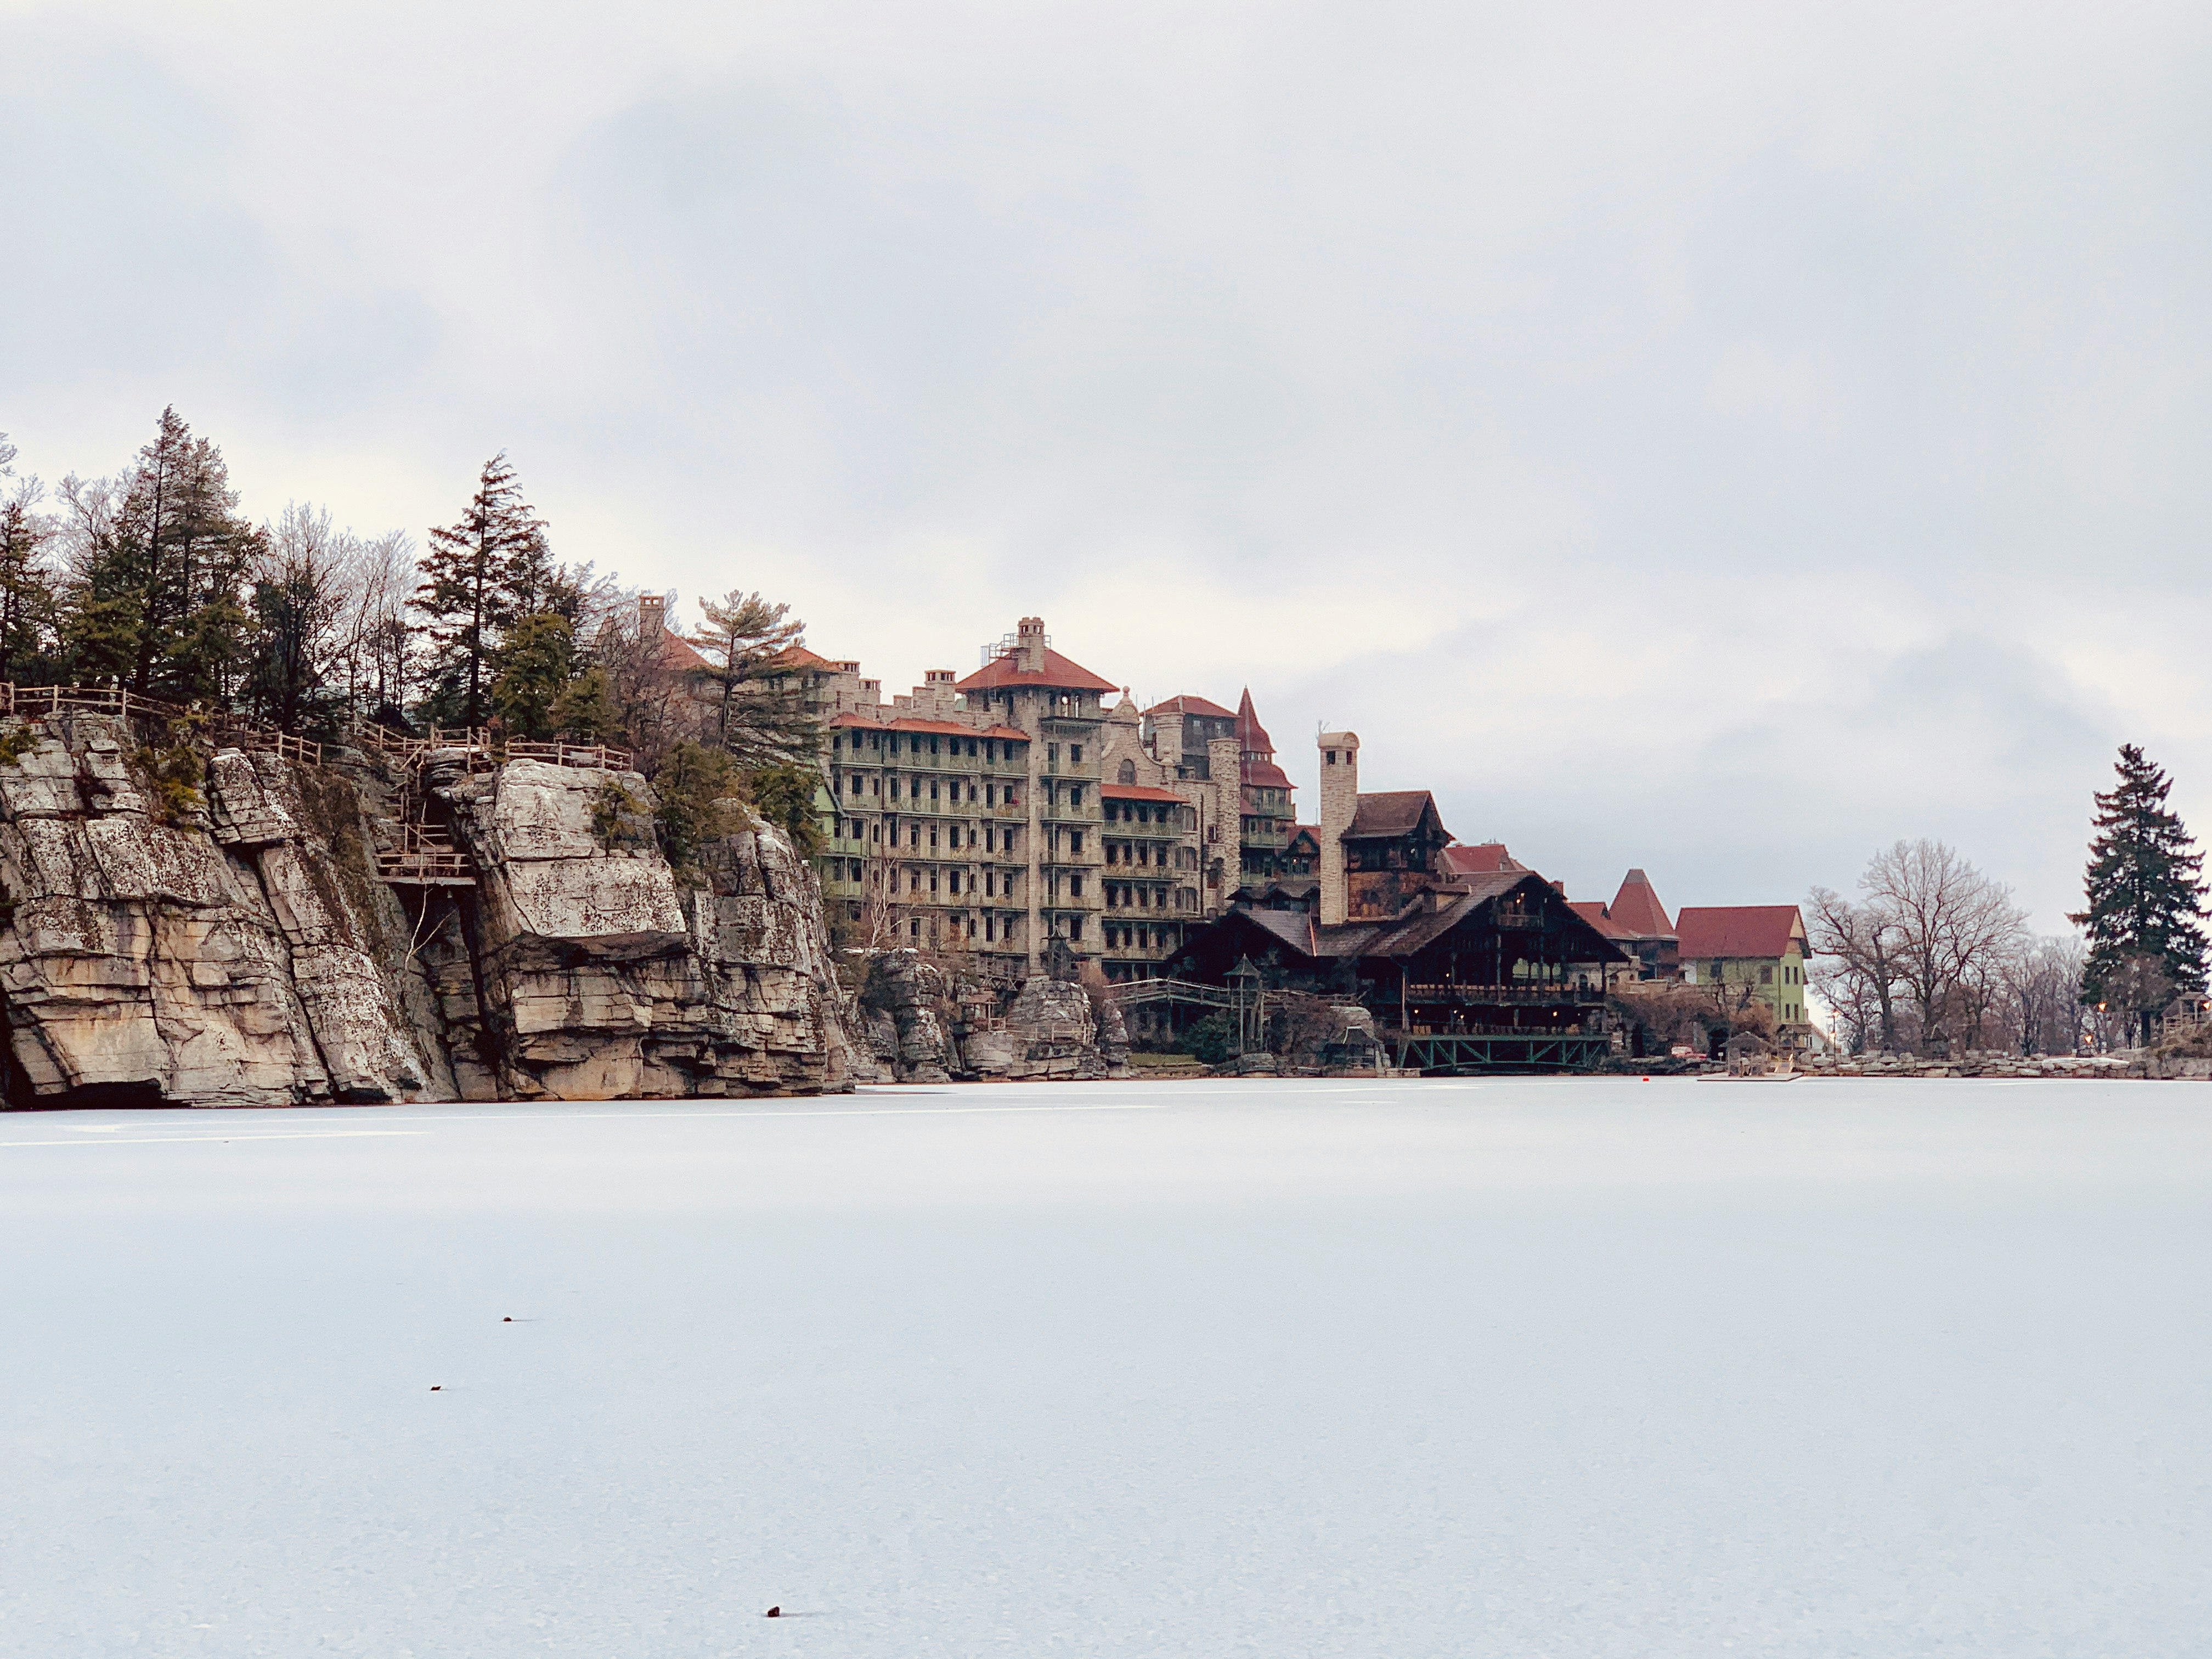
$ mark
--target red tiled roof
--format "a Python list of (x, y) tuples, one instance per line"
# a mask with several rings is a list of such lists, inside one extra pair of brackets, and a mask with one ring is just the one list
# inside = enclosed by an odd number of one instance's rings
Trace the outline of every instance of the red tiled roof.
[(1628, 935), (1644, 938), (1662, 937), (1674, 934), (1676, 930), (1642, 868), (1629, 869), (1610, 908), (1611, 917)]
[(708, 659), (683, 637), (672, 630), (664, 629), (662, 646), (662, 666), (680, 669), (711, 667)]
[(1101, 786), (1101, 793), (1104, 799), (1169, 803), (1179, 803), (1182, 799), (1171, 791), (1151, 787), (1112, 784)]
[(1453, 875), (1473, 875), (1520, 872), (1527, 867), (1513, 859), (1503, 843), (1484, 843), (1474, 846), (1449, 846), (1442, 849), (1439, 855), (1445, 872)]
[(1202, 697), (1185, 694), (1178, 696), (1144, 711), (1147, 715), (1167, 713), (1183, 714), (1231, 719), (1236, 718), (1231, 711)]
[(1632, 938), (1606, 914), (1606, 908), (1601, 901), (1571, 901), (1568, 907), (1607, 938)]
[(1319, 831), (1316, 826), (1303, 824), (1292, 824), (1289, 842), (1286, 845), (1294, 845), (1302, 837), (1310, 841), (1317, 850), (1319, 844)]
[(1285, 773), (1271, 760), (1246, 760), (1240, 763), (1240, 782), (1243, 785), (1290, 789), (1294, 787)]
[(832, 717), (825, 723), (833, 727), (862, 727), (881, 731), (987, 738), (1026, 742), (1030, 740), (1028, 734), (1000, 724), (982, 729), (955, 722), (904, 716), (884, 720), (848, 711)]
[(1112, 693), (1121, 689), (1048, 647), (1044, 652), (1044, 669), (1036, 673), (1018, 668), (1018, 652), (1010, 652), (998, 657), (971, 675), (956, 683), (956, 690), (988, 690), (1008, 686), (1032, 686), (1058, 690), (1076, 690)]
[(1801, 912), (1796, 905), (1758, 906), (1685, 908), (1675, 917), (1680, 955), (1685, 961), (1700, 958), (1780, 958), (1789, 951), (1793, 933), (1802, 937)]

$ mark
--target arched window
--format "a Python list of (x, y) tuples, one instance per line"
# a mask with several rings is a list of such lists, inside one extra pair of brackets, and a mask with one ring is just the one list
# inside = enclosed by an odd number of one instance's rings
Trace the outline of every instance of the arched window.
[(1133, 759), (1125, 758), (1120, 764), (1118, 780), (1121, 784), (1127, 786), (1133, 786), (1136, 782), (1136, 769)]

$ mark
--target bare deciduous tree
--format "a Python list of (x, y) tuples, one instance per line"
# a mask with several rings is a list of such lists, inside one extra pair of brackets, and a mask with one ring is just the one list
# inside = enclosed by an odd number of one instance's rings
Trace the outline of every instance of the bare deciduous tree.
[(2017, 947), (2025, 937), (2026, 914), (2013, 900), (2010, 888), (1985, 875), (1942, 842), (1923, 839), (1894, 843), (1871, 860), (1861, 884), (1871, 903), (1890, 918), (1896, 934), (1898, 978), (1912, 999), (1921, 1020), (1923, 1050), (1969, 1036), (1975, 1017), (1972, 989), (1997, 957)]
[(1826, 959), (1815, 981), (1845, 1019), (1857, 1016), (1856, 1047), (1875, 1040), (1887, 1050), (1899, 1047), (1903, 1037), (1897, 1004), (1906, 1000), (1917, 1028), (1916, 1046), (1927, 1052), (1971, 1045), (1983, 1037), (2004, 988), (2003, 965), (2025, 945), (2025, 913), (2014, 902), (2009, 888), (1985, 875), (1947, 845), (1926, 838), (1897, 842), (1872, 857), (1859, 883), (1864, 901), (1856, 905), (1824, 888), (1813, 890), (1808, 929), (1814, 951)]

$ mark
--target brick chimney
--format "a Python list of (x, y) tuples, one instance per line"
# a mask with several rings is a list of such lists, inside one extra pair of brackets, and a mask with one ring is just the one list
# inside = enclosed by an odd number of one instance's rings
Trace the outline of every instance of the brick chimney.
[(663, 595), (641, 594), (638, 602), (638, 616), (640, 637), (647, 641), (656, 640), (665, 629), (665, 599)]
[(1341, 924), (1347, 920), (1348, 902), (1344, 834), (1351, 827), (1357, 811), (1358, 738), (1355, 732), (1322, 732), (1318, 738), (1320, 787), (1318, 835), (1320, 845), (1320, 921), (1324, 925)]
[(1042, 617), (1023, 617), (1018, 623), (1017, 654), (1018, 669), (1023, 672), (1041, 673), (1045, 670), (1045, 626)]

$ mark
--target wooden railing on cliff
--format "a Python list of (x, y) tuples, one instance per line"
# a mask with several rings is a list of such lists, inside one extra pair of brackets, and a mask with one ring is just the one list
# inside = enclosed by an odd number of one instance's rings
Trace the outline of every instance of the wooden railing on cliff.
[(412, 766), (430, 750), (462, 750), (472, 766), (480, 759), (492, 765), (510, 759), (537, 759), (559, 765), (613, 770), (631, 770), (634, 757), (629, 750), (605, 745), (510, 739), (489, 728), (431, 728), (428, 737), (413, 737), (368, 724), (354, 727), (352, 736), (361, 747), (376, 750)]
[(118, 688), (91, 686), (24, 686), (0, 681), (0, 714), (39, 720), (69, 712), (87, 712), (124, 720), (150, 719), (200, 732), (216, 743), (277, 754), (295, 760), (319, 765), (323, 747), (318, 743), (237, 715), (188, 708)]
[[(491, 728), (431, 729), (427, 737), (410, 737), (368, 723), (352, 726), (348, 736), (359, 747), (398, 760), (403, 769), (399, 845), (375, 854), (378, 875), (388, 883), (427, 886), (473, 885), (477, 877), (469, 854), (453, 845), (445, 828), (430, 821), (419, 771), (423, 759), (429, 752), (461, 750), (471, 769), (492, 767), (511, 759), (540, 759), (557, 765), (617, 771), (631, 769), (634, 757), (628, 750), (598, 744), (512, 740)], [(191, 708), (118, 687), (21, 685), (0, 681), (0, 714), (34, 720), (79, 711), (123, 720), (152, 720), (198, 734), (218, 744), (272, 753), (301, 763), (320, 765), (324, 749), (320, 744), (234, 714)]]
[(429, 755), (460, 753), (469, 770), (488, 769), (510, 759), (538, 759), (564, 766), (628, 771), (633, 763), (630, 751), (602, 745), (507, 739), (502, 733), (486, 728), (446, 729), (433, 726), (427, 737), (415, 737), (371, 725), (355, 726), (351, 734), (356, 744), (400, 763), (400, 846), (377, 854), (378, 876), (388, 884), (428, 887), (474, 885), (478, 875), (469, 854), (452, 843), (447, 828), (430, 820), (428, 796), (422, 786), (422, 770)]

